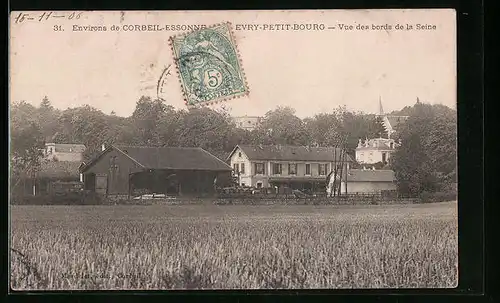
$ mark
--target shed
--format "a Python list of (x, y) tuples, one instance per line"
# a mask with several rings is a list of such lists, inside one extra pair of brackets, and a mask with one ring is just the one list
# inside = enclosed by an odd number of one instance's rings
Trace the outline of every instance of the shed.
[(80, 170), (83, 176), (84, 188), (88, 190), (107, 195), (134, 195), (140, 192), (156, 193), (174, 195), (199, 195), (215, 192), (215, 186), (222, 185), (230, 182), (231, 174), (231, 167), (213, 155), (201, 148), (173, 147), (143, 147), (110, 145), (87, 164), (83, 165)]
[(393, 170), (373, 170), (355, 169), (351, 169), (347, 176), (347, 188), (349, 193), (380, 193), (384, 191), (392, 191), (397, 189), (395, 181), (395, 174)]
[(69, 161), (46, 161), (41, 162), (39, 169), (36, 172), (34, 180), (29, 174), (25, 173), (23, 174), (16, 184), (14, 184), (13, 190), (18, 194), (44, 194), (50, 192), (51, 184), (61, 182), (79, 182), (79, 169), (80, 163)]

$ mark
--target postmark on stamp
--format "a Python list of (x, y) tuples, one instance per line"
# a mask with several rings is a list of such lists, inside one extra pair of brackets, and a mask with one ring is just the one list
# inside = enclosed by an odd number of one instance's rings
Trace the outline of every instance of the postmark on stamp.
[(186, 104), (188, 107), (208, 105), (243, 96), (248, 94), (249, 90), (231, 29), (231, 23), (223, 23), (214, 26), (201, 29), (182, 35), (171, 37), (170, 41)]
[(162, 73), (157, 83), (157, 98), (160, 100), (165, 100), (165, 93), (166, 95), (165, 87), (167, 80), (170, 76), (172, 73), (172, 64), (170, 64), (164, 68)]

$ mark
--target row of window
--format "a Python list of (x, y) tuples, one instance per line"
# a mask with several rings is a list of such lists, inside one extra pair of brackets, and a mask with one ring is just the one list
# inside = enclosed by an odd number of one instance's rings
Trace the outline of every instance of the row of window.
[[(283, 171), (283, 163), (273, 163), (271, 167), (273, 175), (281, 175)], [(255, 163), (255, 174), (259, 175), (265, 175), (265, 163)], [(242, 174), (245, 174), (245, 163), (234, 163), (233, 168), (234, 172)], [(328, 164), (318, 164), (318, 175), (328, 175)], [(297, 163), (288, 163), (288, 175), (297, 175)], [(311, 164), (305, 164), (305, 175), (311, 175)]]
[[(382, 162), (386, 162), (388, 158), (389, 154), (390, 153), (383, 152), (382, 155)], [(364, 153), (361, 152), (358, 156), (358, 160), (362, 158), (363, 156), (364, 158)], [(369, 161), (372, 161), (373, 152), (370, 152), (369, 155)]]

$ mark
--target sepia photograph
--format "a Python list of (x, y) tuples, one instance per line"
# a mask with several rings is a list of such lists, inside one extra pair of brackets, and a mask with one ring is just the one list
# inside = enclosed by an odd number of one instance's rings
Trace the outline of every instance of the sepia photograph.
[(9, 290), (14, 291), (133, 290), (406, 289), (455, 288), (458, 284), (457, 81), (456, 11), (452, 9), (374, 9), (368, 10), (116, 11), (12, 11), (9, 22)]

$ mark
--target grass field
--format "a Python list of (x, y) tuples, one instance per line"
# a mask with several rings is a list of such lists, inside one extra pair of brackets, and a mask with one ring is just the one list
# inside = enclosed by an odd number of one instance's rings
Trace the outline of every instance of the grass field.
[(200, 205), (150, 206), (11, 206), (11, 247), (17, 250), (11, 254), (11, 285), (13, 289), (170, 289), (307, 288), (374, 288), (455, 287), (458, 279), (457, 240), (458, 236), (456, 202), (434, 204), (377, 206), (204, 206)]

